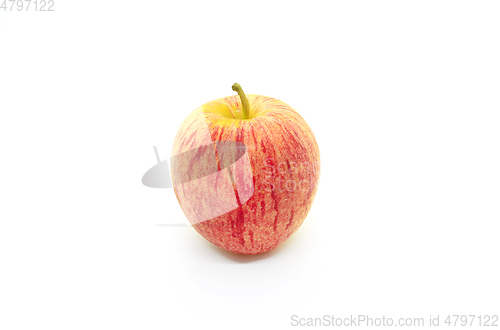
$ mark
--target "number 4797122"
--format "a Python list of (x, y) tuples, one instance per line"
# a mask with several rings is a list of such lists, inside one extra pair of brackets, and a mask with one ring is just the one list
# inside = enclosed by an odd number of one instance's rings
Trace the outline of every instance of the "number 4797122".
[(0, 10), (7, 11), (54, 11), (54, 0), (0, 0), (1, 4), (0, 6)]

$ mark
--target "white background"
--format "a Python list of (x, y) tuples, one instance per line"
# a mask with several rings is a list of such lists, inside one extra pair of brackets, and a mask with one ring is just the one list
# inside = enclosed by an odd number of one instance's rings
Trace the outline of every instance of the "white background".
[[(313, 317), (367, 314), (372, 317), (424, 317), (453, 314), (499, 314), (500, 129), (500, 3), (496, 1), (353, 1), (270, 2), (114, 1), (55, 1), (55, 13), (0, 12), (0, 190), (0, 329), (264, 329), (291, 328), (291, 316)], [(322, 161), (321, 180), (315, 203), (303, 226), (289, 241), (267, 255), (243, 257), (214, 248), (191, 228), (168, 227), (163, 224), (180, 222), (183, 216), (171, 189), (150, 189), (141, 184), (142, 175), (157, 162), (152, 146), (158, 146), (161, 158), (167, 158), (179, 124), (195, 108), (214, 99), (234, 94), (230, 86), (239, 81), (246, 93), (273, 96), (291, 105), (306, 119), (318, 139)]]

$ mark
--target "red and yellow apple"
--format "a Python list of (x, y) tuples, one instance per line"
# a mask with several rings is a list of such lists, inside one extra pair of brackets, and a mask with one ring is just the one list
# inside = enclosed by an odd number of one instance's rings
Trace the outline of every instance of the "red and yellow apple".
[(232, 86), (238, 94), (209, 102), (194, 110), (183, 122), (175, 138), (172, 154), (171, 176), (176, 196), (185, 215), (196, 231), (213, 244), (232, 252), (246, 254), (254, 254), (266, 252), (278, 246), (298, 230), (311, 208), (318, 187), (320, 164), (319, 148), (312, 131), (303, 118), (287, 104), (274, 98), (257, 95), (246, 95), (237, 83)]

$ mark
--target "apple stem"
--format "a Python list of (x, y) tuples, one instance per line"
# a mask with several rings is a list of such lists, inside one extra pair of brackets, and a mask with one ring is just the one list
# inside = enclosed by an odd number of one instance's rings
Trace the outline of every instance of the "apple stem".
[(249, 118), (250, 108), (248, 100), (242, 88), (238, 83), (234, 83), (232, 86), (232, 90), (237, 92), (241, 100), (242, 106), (242, 118), (240, 119), (247, 119)]

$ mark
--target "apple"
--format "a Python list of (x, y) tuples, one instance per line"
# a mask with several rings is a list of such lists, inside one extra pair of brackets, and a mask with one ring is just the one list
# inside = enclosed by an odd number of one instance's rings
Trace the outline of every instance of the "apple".
[(311, 129), (302, 117), (286, 103), (270, 97), (257, 95), (246, 95), (239, 84), (234, 84), (232, 89), (239, 94), (211, 101), (194, 110), (183, 122), (174, 140), (171, 165), (172, 184), (179, 203), (188, 220), (197, 232), (210, 242), (228, 251), (244, 254), (258, 254), (274, 249), (296, 232), (303, 222), (311, 208), (319, 182), (320, 158), (318, 145)]

